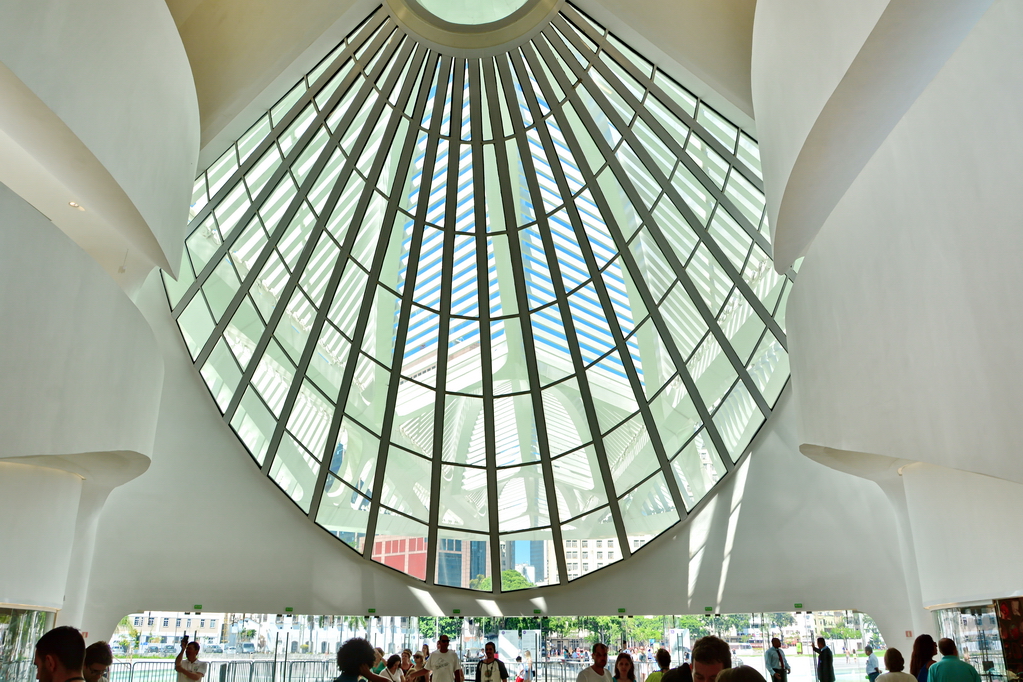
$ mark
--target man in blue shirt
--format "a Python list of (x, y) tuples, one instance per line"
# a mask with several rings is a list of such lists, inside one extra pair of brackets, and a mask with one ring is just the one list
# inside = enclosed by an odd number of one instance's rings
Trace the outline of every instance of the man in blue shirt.
[(872, 647), (868, 645), (864, 647), (864, 650), (867, 655), (866, 670), (869, 682), (875, 682), (877, 678), (881, 673), (879, 666), (878, 658), (874, 655)]
[(953, 640), (946, 638), (941, 638), (938, 643), (938, 649), (943, 657), (928, 668), (928, 682), (980, 682), (979, 672), (971, 665), (959, 659), (957, 648)]
[(786, 659), (781, 649), (781, 642), (779, 638), (773, 638), (771, 641), (772, 647), (765, 652), (765, 665), (768, 676), (768, 682), (786, 682), (787, 676), (791, 671)]

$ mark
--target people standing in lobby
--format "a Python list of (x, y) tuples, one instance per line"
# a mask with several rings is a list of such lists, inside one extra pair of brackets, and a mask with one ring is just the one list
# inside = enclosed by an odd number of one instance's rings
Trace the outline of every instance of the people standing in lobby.
[(942, 638), (937, 642), (938, 651), (943, 656), (928, 669), (928, 682), (980, 682), (979, 672), (971, 665), (959, 659), (958, 650), (954, 641), (948, 638)]
[(817, 678), (818, 682), (835, 682), (836, 678), (833, 659), (833, 653), (822, 636), (816, 639), (816, 646), (813, 647), (813, 651), (819, 656), (817, 664)]
[(53, 629), (43, 635), (36, 644), (34, 662), (36, 669), (36, 678), (41, 682), (74, 682), (85, 681), (82, 672), (86, 649), (84, 639), (78, 630), (69, 626), (62, 626)]
[(866, 671), (869, 682), (876, 682), (877, 677), (881, 674), (879, 666), (879, 662), (871, 646), (867, 645), (864, 650), (868, 657), (866, 664)]
[(898, 649), (890, 648), (885, 652), (884, 659), (885, 666), (888, 671), (877, 678), (881, 682), (916, 682), (916, 678), (908, 673), (904, 672), (905, 662), (904, 657)]
[(927, 682), (928, 669), (934, 664), (934, 657), (938, 652), (937, 644), (931, 635), (926, 634), (922, 634), (914, 641), (910, 664), (909, 674), (915, 676), (918, 682)]
[(449, 650), (450, 638), (446, 635), (442, 634), (437, 641), (437, 649), (426, 660), (423, 669), (414, 671), (406, 675), (406, 682), (410, 682), (416, 678), (430, 676), (431, 682), (462, 682), (464, 673), (457, 653)]
[(772, 638), (771, 642), (772, 646), (765, 652), (765, 667), (774, 682), (786, 682), (787, 675), (792, 671), (781, 648), (781, 642), (779, 638)]
[(577, 677), (577, 682), (612, 682), (612, 675), (606, 668), (608, 653), (607, 645), (601, 642), (598, 642), (593, 645), (592, 652), (592, 665), (582, 669)]
[(337, 653), (337, 663), (340, 674), (333, 682), (360, 682), (360, 677), (364, 678), (370, 682), (388, 682), (390, 681), (372, 672), (371, 667), (375, 660), (375, 652), (371, 644), (363, 638), (352, 638), (342, 644)]

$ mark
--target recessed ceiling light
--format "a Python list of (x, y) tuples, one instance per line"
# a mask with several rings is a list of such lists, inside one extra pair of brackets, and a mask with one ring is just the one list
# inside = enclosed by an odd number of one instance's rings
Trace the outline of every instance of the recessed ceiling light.
[(82, 206), (76, 202), (72, 201), (69, 201), (69, 206), (80, 211), (84, 211), (85, 210), (83, 206)]

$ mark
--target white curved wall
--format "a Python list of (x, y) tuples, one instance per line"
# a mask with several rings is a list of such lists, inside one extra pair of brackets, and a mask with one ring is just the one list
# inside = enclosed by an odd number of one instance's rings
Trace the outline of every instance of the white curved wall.
[(788, 306), (789, 335), (794, 385), (803, 407), (804, 442), (844, 450), (875, 453), (1023, 482), (1023, 460), (1017, 455), (1023, 445), (1017, 406), (1023, 403), (1023, 354), (1018, 350), (1023, 324), (1019, 261), (1023, 251), (1018, 202), (1023, 129), (1018, 123), (1023, 91), (1023, 9), (1018, 3), (997, 1), (894, 129), (842, 199), (810, 248)]
[(0, 320), (0, 377), (0, 458), (120, 451), (151, 454), (156, 429), (163, 369), (152, 331), (134, 304), (89, 256), (38, 212), (0, 184)]
[(0, 603), (17, 604), (43, 609), (57, 609), (62, 607), (75, 536), (75, 523), (83, 479), (68, 472), (18, 463), (0, 461), (0, 516), (4, 521), (0, 528), (0, 544), (3, 548), (3, 568), (0, 572)]
[[(298, 613), (365, 614), (370, 607), (382, 614), (449, 614), (458, 607), (464, 615), (529, 614), (537, 607), (549, 614), (615, 613), (620, 606), (632, 613), (702, 613), (707, 605), (723, 612), (792, 610), (797, 601), (812, 609), (858, 608), (874, 615), (889, 633), (913, 629), (911, 609), (899, 583), (884, 578), (902, 572), (897, 540), (875, 532), (895, 523), (883, 493), (875, 484), (809, 461), (796, 450), (795, 407), (787, 393), (757, 439), (755, 453), (687, 525), (643, 548), (632, 559), (563, 587), (521, 592), (492, 601), (490, 596), (449, 588), (433, 588), (361, 559), (329, 534), (313, 526), (265, 476), (261, 475), (219, 413), (188, 358), (156, 277), (144, 286), (139, 300), (163, 347), (167, 370), (154, 462), (147, 474), (112, 491), (101, 520), (84, 624), (92, 632), (110, 631), (122, 615), (139, 609), (190, 610), (197, 603), (212, 611), (282, 612), (289, 605)], [(876, 547), (869, 562), (863, 561), (863, 546)], [(636, 589), (640, 583), (657, 589)]]
[[(188, 60), (168, 8), (162, 0), (96, 0), (89, 2), (65, 2), (61, 0), (13, 0), (0, 4), (0, 62), (64, 123), (124, 192), (130, 207), (106, 206), (114, 226), (134, 248), (143, 250), (152, 263), (171, 269), (179, 264), (199, 141), (198, 109)], [(48, 159), (53, 175), (74, 190), (76, 173), (95, 171), (82, 155), (77, 158)], [(6, 123), (16, 128), (14, 142), (41, 157), (47, 131), (7, 118)], [(145, 222), (140, 228), (127, 220), (133, 207)], [(89, 208), (90, 197), (62, 197), (62, 204), (73, 198)], [(110, 198), (95, 190), (93, 200), (100, 203)], [(9, 96), (0, 108), (15, 106)], [(88, 177), (79, 184), (89, 186)]]
[(914, 547), (918, 560), (923, 603), (929, 607), (949, 603), (984, 601), (1012, 596), (1023, 596), (1023, 585), (1020, 581), (1019, 567), (1023, 562), (1023, 548), (1017, 540), (1023, 533), (1023, 522), (1017, 510), (1023, 509), (1023, 485), (986, 476), (920, 463), (905, 467), (903, 474), (914, 538)]
[(752, 89), (760, 140), (776, 270), (783, 271), (804, 253), (843, 194), (899, 119), (989, 6), (991, 0), (873, 0), (851, 3), (833, 1), (809, 3), (792, 0), (759, 0), (754, 27)]

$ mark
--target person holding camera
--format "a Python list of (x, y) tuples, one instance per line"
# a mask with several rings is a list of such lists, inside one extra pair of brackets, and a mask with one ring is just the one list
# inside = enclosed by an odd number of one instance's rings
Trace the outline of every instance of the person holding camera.
[(208, 664), (197, 659), (200, 649), (198, 642), (190, 641), (187, 634), (181, 638), (181, 650), (175, 660), (174, 668), (177, 673), (177, 682), (197, 682), (203, 678), (207, 672)]

